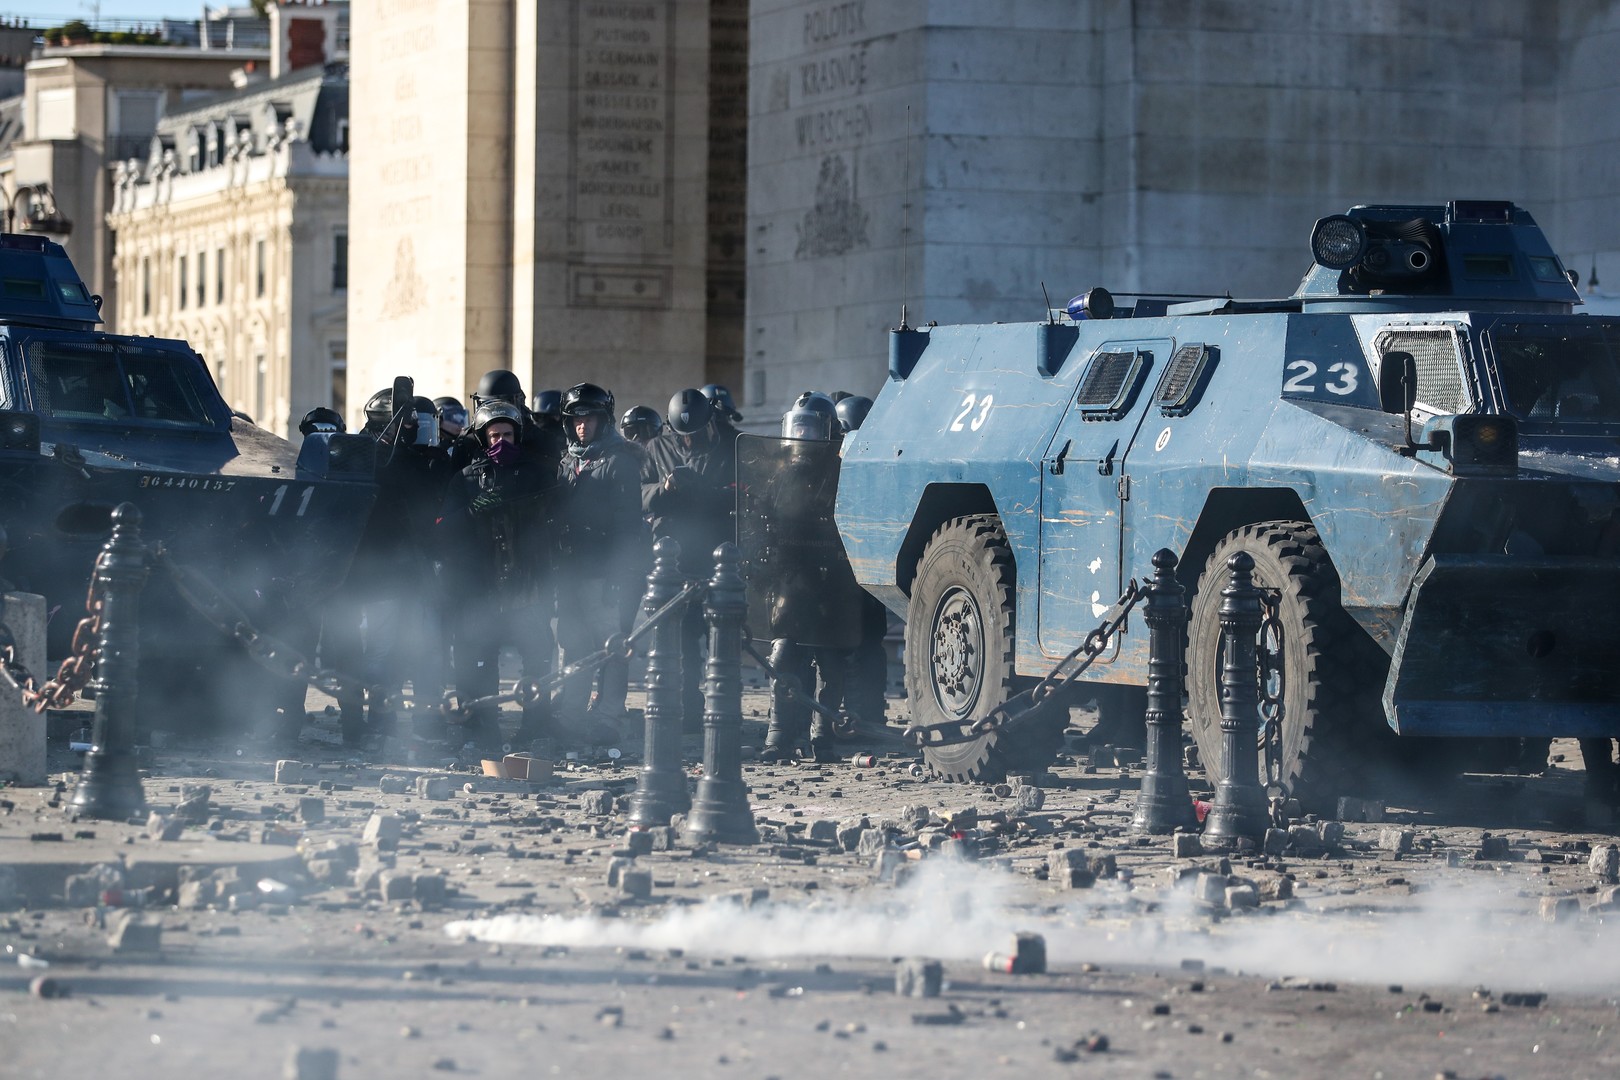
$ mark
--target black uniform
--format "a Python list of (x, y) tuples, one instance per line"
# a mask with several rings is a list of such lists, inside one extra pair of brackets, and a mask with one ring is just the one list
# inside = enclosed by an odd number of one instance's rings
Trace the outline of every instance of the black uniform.
[[(440, 448), (386, 443), (378, 446), (377, 497), (344, 586), (322, 629), (322, 652), (329, 667), (363, 676), (372, 693), (374, 723), (380, 701), (400, 691), (409, 678), (417, 695), (436, 697), (443, 674), (427, 654), (432, 644), (423, 634), (432, 620), (433, 524), (450, 476), (447, 459)], [(339, 697), (344, 741), (352, 744), (362, 735), (364, 720), (361, 687), (345, 685)]]
[[(525, 678), (540, 678), (549, 673), (554, 651), (549, 627), (552, 511), (556, 487), (556, 464), (526, 447), (516, 462), (500, 466), (484, 455), (463, 470), (449, 487), (440, 521), (444, 584), (460, 599), (455, 655), (457, 695), (464, 701), (496, 693), (501, 646), (512, 645), (522, 656)], [(519, 738), (537, 738), (549, 720), (548, 701), (525, 708)], [(493, 712), (474, 718), (473, 739), (489, 746), (500, 742)]]
[[(650, 557), (650, 537), (641, 509), (640, 483), (644, 454), (620, 435), (607, 415), (589, 444), (571, 443), (558, 468), (562, 489), (559, 514), (558, 635), (565, 665), (599, 650), (610, 636), (628, 632)], [(626, 661), (620, 659), (603, 668), (595, 700), (590, 702), (588, 710), (613, 723), (624, 715), (628, 673)], [(556, 708), (565, 720), (580, 719), (586, 711), (591, 688), (587, 680), (577, 679), (560, 687)]]
[[(648, 460), (642, 475), (642, 508), (650, 520), (654, 540), (670, 537), (680, 545), (680, 569), (687, 580), (708, 579), (713, 571), (713, 551), (722, 543), (735, 541), (735, 442), (716, 431), (698, 435), (688, 446), (687, 437), (669, 428), (646, 445)], [(705, 631), (701, 604), (689, 604), (682, 622), (683, 662), (682, 682), (685, 730), (701, 731), (703, 698), (700, 689)]]

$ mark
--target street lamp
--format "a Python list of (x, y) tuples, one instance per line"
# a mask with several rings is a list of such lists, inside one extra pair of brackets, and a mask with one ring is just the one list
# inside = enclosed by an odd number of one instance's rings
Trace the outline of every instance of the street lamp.
[(60, 213), (48, 184), (20, 185), (12, 195), (6, 206), (6, 233), (16, 232), (18, 199), (26, 195), (29, 200), (23, 221), (24, 228), (28, 231), (65, 236), (72, 231), (72, 223)]

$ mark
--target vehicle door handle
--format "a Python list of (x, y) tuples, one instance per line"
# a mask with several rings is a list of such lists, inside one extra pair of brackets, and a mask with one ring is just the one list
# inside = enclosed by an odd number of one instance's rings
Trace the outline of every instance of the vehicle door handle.
[(1057, 456), (1049, 463), (1048, 470), (1053, 475), (1063, 475), (1065, 468), (1065, 461), (1072, 443), (1072, 438), (1066, 441)]
[(1113, 471), (1113, 463), (1118, 450), (1119, 443), (1117, 439), (1109, 449), (1106, 455), (1098, 463), (1098, 474), (1104, 476), (1111, 475)]

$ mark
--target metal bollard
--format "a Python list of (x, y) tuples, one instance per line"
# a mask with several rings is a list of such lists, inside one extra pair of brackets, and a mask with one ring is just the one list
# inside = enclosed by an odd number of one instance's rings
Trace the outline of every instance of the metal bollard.
[(1250, 555), (1240, 551), (1229, 558), (1230, 579), (1223, 591), (1219, 612), (1224, 650), (1220, 682), (1222, 753), (1225, 765), (1224, 776), (1217, 785), (1211, 809), (1205, 820), (1204, 838), (1230, 846), (1243, 837), (1261, 838), (1269, 824), (1266, 795), (1259, 781), (1258, 764), (1259, 706), (1257, 637), (1263, 618), (1260, 593), (1253, 583), (1254, 562)]
[(1151, 558), (1155, 571), (1145, 606), (1144, 619), (1150, 630), (1146, 765), (1133, 816), (1134, 830), (1161, 834), (1180, 828), (1194, 829), (1197, 825), (1181, 756), (1183, 646), (1187, 623), (1184, 589), (1174, 575), (1178, 560), (1170, 549), (1161, 549)]
[(91, 687), (96, 694), (91, 751), (86, 754), (84, 771), (67, 806), (68, 812), (83, 817), (107, 820), (124, 820), (147, 809), (134, 753), (134, 713), (138, 684), (139, 647), (138, 638), (139, 599), (149, 573), (140, 533), (141, 513), (135, 505), (125, 502), (112, 511), (113, 531), (94, 570), (101, 596), (98, 655)]
[(740, 554), (735, 544), (725, 543), (715, 550), (716, 565), (704, 607), (709, 637), (709, 654), (705, 670), (704, 771), (684, 833), (693, 840), (745, 844), (757, 843), (759, 838), (741, 775), (741, 637), (747, 609), (745, 585), (739, 570)]
[[(632, 828), (668, 826), (673, 815), (687, 810), (691, 803), (681, 762), (683, 715), (681, 679), (682, 655), (679, 611), (673, 611), (650, 632), (646, 684), (644, 763), (630, 801), (628, 821)], [(642, 610), (652, 613), (674, 598), (683, 585), (678, 565), (680, 551), (679, 544), (666, 536), (654, 545), (654, 561)]]

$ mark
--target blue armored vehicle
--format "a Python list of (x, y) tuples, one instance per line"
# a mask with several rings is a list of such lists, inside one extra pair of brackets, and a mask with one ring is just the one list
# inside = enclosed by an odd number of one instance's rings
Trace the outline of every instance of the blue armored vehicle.
[[(837, 521), (858, 581), (906, 619), (906, 677), (914, 725), (932, 734), (929, 763), (950, 778), (981, 779), (1048, 761), (1066, 719), (978, 732), (970, 727), (1080, 644), (1160, 547), (1175, 551), (1189, 598), (1188, 719), (1210, 772), (1220, 774), (1218, 711), (1219, 593), (1229, 556), (1249, 552), (1274, 617), (1262, 632), (1279, 655), (1268, 690), (1283, 703), (1279, 777), (1302, 797), (1330, 797), (1406, 746), (1397, 737), (1620, 736), (1620, 399), (1620, 319), (1577, 315), (1574, 284), (1528, 211), (1507, 202), (1456, 202), (1443, 206), (1360, 206), (1317, 222), (1310, 241), (1314, 262), (1293, 296), (1269, 301), (1088, 294), (1044, 323), (906, 328), (891, 333), (888, 381), (843, 459)], [(1084, 674), (1105, 703), (1139, 701), (1147, 675), (1147, 635), (1119, 635)]]
[(93, 562), (109, 531), (111, 509), (128, 500), (142, 510), (144, 539), (164, 545), (170, 564), (215, 585), (195, 584), (213, 607), (213, 625), (184, 602), (171, 575), (154, 571), (142, 602), (142, 697), (174, 710), (179, 694), (209, 713), (206, 721), (237, 720), (267, 699), (253, 694), (263, 684), (240, 645), (221, 634), (219, 624), (240, 621), (312, 647), (308, 613), (344, 578), (374, 496), (372, 439), (356, 436), (313, 436), (301, 450), (231, 412), (201, 358), (183, 341), (111, 335), (100, 330), (100, 298), (91, 296), (61, 246), (38, 235), (0, 234), (0, 519), (11, 545), (0, 572), (20, 588), (45, 594), (51, 614), (47, 643), (52, 656), (65, 656), (84, 605)]

